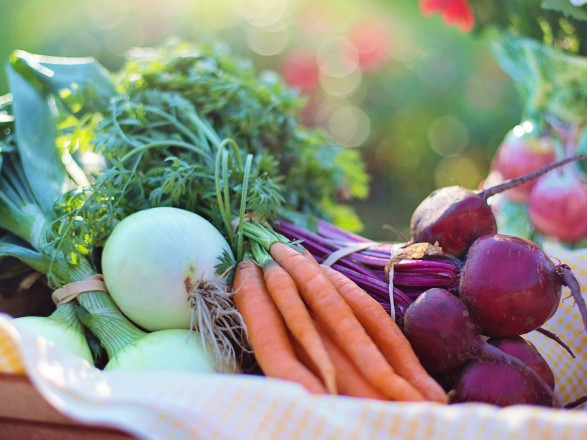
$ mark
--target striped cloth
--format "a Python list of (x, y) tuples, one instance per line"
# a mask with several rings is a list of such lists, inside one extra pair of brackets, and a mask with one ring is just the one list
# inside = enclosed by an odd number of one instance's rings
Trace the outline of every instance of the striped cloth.
[[(175, 372), (103, 372), (53, 346), (42, 338), (17, 330), (7, 315), (0, 315), (0, 372), (26, 373), (44, 397), (64, 414), (84, 423), (98, 423), (117, 428), (143, 439), (369, 439), (506, 439), (535, 438), (559, 440), (587, 439), (587, 412), (584, 405), (577, 410), (558, 410), (519, 405), (503, 409), (481, 404), (470, 404), (447, 406), (430, 403), (390, 403), (336, 396), (312, 396), (297, 385), (278, 380), (242, 375), (199, 375)], [(561, 347), (539, 334), (530, 337), (551, 365), (557, 380), (557, 393), (564, 404), (587, 394), (587, 335), (581, 324), (572, 300), (563, 300), (559, 312), (544, 326), (559, 335), (574, 351), (576, 358), (572, 359)], [(549, 254), (571, 265), (583, 285), (587, 286), (587, 252), (569, 252), (548, 243), (545, 248)]]
[[(527, 336), (547, 360), (556, 378), (556, 390), (561, 402), (565, 403), (574, 401), (580, 397), (587, 395), (587, 332), (584, 327), (579, 313), (574, 301), (569, 295), (568, 289), (564, 289), (561, 303), (556, 313), (543, 327), (556, 333), (564, 342), (568, 344), (575, 355), (574, 359), (557, 343), (537, 332), (533, 332)], [(580, 250), (570, 251), (552, 242), (543, 243), (544, 250), (555, 261), (562, 261), (570, 266), (582, 287), (583, 298), (587, 298), (587, 250)], [(583, 404), (580, 408), (587, 409), (587, 404)]]

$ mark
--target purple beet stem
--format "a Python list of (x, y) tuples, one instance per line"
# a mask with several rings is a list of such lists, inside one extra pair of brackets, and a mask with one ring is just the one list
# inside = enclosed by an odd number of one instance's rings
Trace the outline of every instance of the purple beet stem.
[[(303, 243), (304, 247), (321, 263), (328, 255), (332, 252), (320, 245), (312, 242), (306, 239)], [(342, 259), (338, 261), (342, 265), (352, 269), (357, 272), (369, 276), (373, 274), (370, 271), (358, 265), (347, 259)], [(285, 234), (289, 239), (293, 238)]]
[(357, 242), (369, 242), (370, 240), (360, 236), (343, 230), (323, 220), (318, 220), (318, 234), (324, 237), (332, 239), (336, 239), (344, 241)]
[[(460, 262), (452, 261), (455, 259), (448, 257), (433, 257), (427, 260), (404, 260), (397, 263), (395, 267), (396, 271), (410, 271), (426, 272), (428, 269), (430, 274), (435, 274), (442, 273), (443, 270), (450, 274), (457, 274), (460, 268)], [(282, 220), (276, 228), (276, 230), (291, 239), (304, 239), (304, 245), (310, 243), (320, 245), (320, 249), (324, 251), (324, 256), (344, 247), (338, 243), (335, 243), (317, 234)], [(346, 260), (352, 260), (358, 263), (373, 269), (377, 269), (384, 268), (389, 260), (393, 246), (374, 242), (375, 247), (356, 252), (351, 255), (344, 258)], [(363, 239), (355, 242), (370, 242), (370, 240)], [(330, 225), (331, 230), (336, 227)]]
[[(391, 255), (391, 251), (399, 246), (385, 243), (377, 243), (357, 235), (346, 232), (324, 221), (319, 221), (318, 234), (285, 221), (281, 221), (274, 227), (277, 231), (292, 240), (302, 240), (304, 246), (320, 262), (325, 260), (331, 253), (355, 243), (374, 243), (373, 247), (350, 254), (338, 260), (332, 267), (354, 281), (380, 303), (389, 314), (391, 308), (388, 283), (384, 269)], [(394, 286), (393, 293), (396, 316), (400, 320), (409, 305), (423, 292), (428, 288), (435, 287), (456, 288), (461, 265), (460, 260), (443, 256), (431, 257), (427, 260), (404, 260), (397, 263), (394, 268)]]

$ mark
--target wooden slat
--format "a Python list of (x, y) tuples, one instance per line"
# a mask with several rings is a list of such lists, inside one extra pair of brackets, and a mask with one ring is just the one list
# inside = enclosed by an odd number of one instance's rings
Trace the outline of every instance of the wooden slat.
[(116, 430), (90, 428), (82, 425), (68, 425), (7, 419), (0, 417), (0, 439), (46, 440), (125, 440), (130, 438), (126, 435)]
[[(67, 440), (71, 438), (83, 440), (88, 439), (96, 440), (117, 439), (132, 439), (132, 437), (122, 432), (101, 426), (81, 424), (63, 415), (44, 400), (25, 375), (17, 375), (0, 373), (0, 425), (0, 439), (41, 439), (52, 440), (53, 438)], [(52, 432), (58, 433), (54, 438), (47, 435)], [(7, 434), (14, 431), (14, 435)]]

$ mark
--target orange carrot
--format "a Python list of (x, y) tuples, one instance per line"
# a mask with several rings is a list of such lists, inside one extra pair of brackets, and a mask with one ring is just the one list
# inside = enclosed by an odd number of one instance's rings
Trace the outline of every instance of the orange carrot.
[(440, 385), (426, 372), (414, 352), (409, 342), (394, 320), (385, 311), (382, 306), (355, 283), (347, 277), (328, 266), (322, 265), (323, 269), (330, 280), (349, 305), (362, 325), (398, 375), (404, 378), (420, 391), (429, 400), (445, 403), (447, 402), (447, 395)]
[[(314, 323), (317, 327), (325, 347), (337, 370), (336, 379), (337, 387), (341, 395), (382, 400), (388, 400), (382, 393), (371, 385), (348, 357), (318, 323)], [(294, 347), (298, 356), (304, 364), (313, 371), (318, 371), (316, 365), (308, 354), (300, 344), (294, 341)]]
[(304, 302), (300, 296), (296, 284), (290, 275), (273, 260), (269, 260), (263, 266), (263, 273), (268, 291), (293, 337), (297, 339), (317, 365), (319, 373), (323, 380), (328, 391), (333, 394), (337, 394), (336, 385), (336, 370), (325, 348)]
[(259, 366), (267, 376), (297, 382), (303, 386), (309, 391), (316, 394), (326, 394), (326, 389), (319, 379), (297, 359), (285, 325), (279, 312), (267, 290), (261, 269), (251, 260), (247, 259), (239, 263), (235, 272), (233, 285), (234, 289), (234, 302), (236, 307), (241, 314), (246, 325), (249, 339)]
[(325, 326), (338, 344), (374, 387), (378, 389), (386, 396), (393, 400), (412, 401), (422, 401), (426, 400), (422, 394), (404, 379), (396, 374), (361, 325), (348, 305), (327, 277), (321, 266), (307, 258), (303, 254), (283, 243), (277, 242), (270, 247), (270, 255), (291, 275), (299, 289), (303, 298), (315, 315), (317, 320)]

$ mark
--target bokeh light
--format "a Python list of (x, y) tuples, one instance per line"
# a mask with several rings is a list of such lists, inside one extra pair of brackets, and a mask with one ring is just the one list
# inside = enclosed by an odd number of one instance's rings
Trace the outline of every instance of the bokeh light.
[(326, 75), (337, 78), (344, 77), (352, 74), (359, 66), (358, 50), (351, 41), (343, 37), (330, 37), (321, 43), (318, 48), (317, 53), (320, 70)]
[(328, 126), (329, 130), (338, 141), (345, 146), (351, 147), (355, 147), (363, 144), (369, 135), (370, 131), (370, 122), (368, 117), (364, 111), (357, 107), (351, 106), (337, 108), (331, 115)]
[(439, 162), (435, 170), (434, 176), (437, 187), (459, 185), (468, 188), (475, 188), (486, 174), (485, 171), (474, 158), (466, 155), (452, 155), (444, 158)]
[(249, 27), (246, 32), (247, 43), (250, 49), (256, 53), (263, 56), (270, 56), (279, 54), (286, 47), (288, 40), (288, 31), (286, 26), (283, 22), (279, 22), (270, 26), (262, 27)]
[(453, 116), (443, 116), (438, 118), (430, 125), (429, 134), (430, 145), (432, 149), (442, 156), (455, 155), (464, 151), (468, 144), (469, 136), (466, 126), (457, 118)]
[(534, 129), (534, 125), (532, 122), (528, 121), (523, 121), (522, 123), (517, 125), (512, 129), (512, 133), (517, 137), (521, 137), (532, 132)]
[(320, 81), (322, 87), (326, 93), (335, 96), (348, 96), (357, 91), (361, 84), (363, 77), (361, 70), (357, 69), (353, 69), (348, 75), (342, 76), (330, 76), (321, 72)]
[[(381, 174), (385, 175), (393, 173), (398, 174), (397, 170), (401, 170), (399, 174), (404, 174), (408, 176), (418, 171), (421, 161), (421, 151), (414, 143), (401, 138), (392, 136), (382, 139), (375, 152), (375, 157), (378, 169)], [(402, 148), (402, 154), (398, 154), (397, 148), (400, 144)]]
[(236, 8), (243, 17), (252, 25), (260, 27), (265, 27), (274, 25), (283, 19), (286, 12), (287, 0), (274, 0), (270, 1), (262, 0), (240, 0), (236, 2)]

